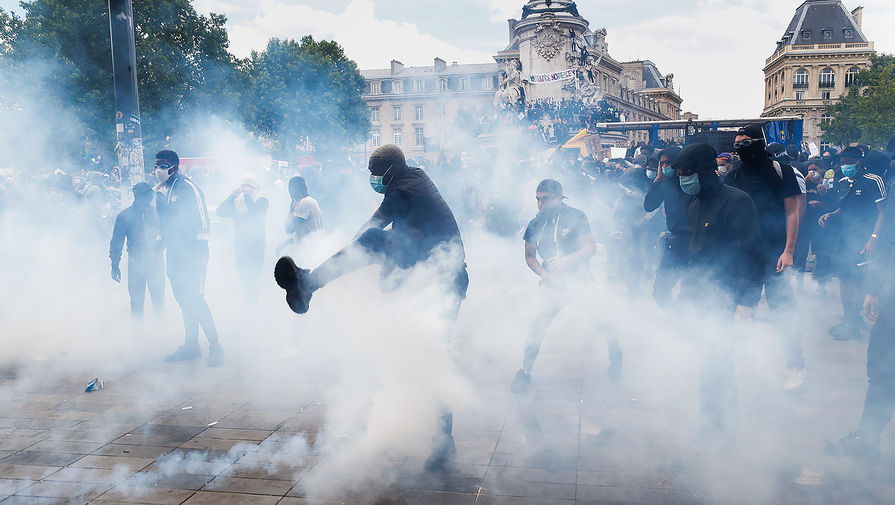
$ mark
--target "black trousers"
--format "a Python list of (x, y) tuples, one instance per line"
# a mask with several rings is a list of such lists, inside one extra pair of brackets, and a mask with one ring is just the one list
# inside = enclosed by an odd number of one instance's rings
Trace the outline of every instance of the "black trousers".
[(218, 343), (218, 336), (212, 315), (204, 297), (204, 289), (208, 260), (208, 241), (197, 241), (187, 246), (169, 247), (166, 254), (168, 275), (175, 298), (180, 306), (183, 316), (186, 346), (198, 346), (198, 330), (200, 325), (210, 344)]
[[(372, 228), (367, 230), (352, 243), (326, 261), (311, 273), (312, 288), (316, 290), (341, 276), (371, 264), (381, 264), (382, 268), (380, 286), (386, 290), (398, 287), (388, 280), (396, 268), (407, 269), (429, 258), (431, 251), (419, 248), (416, 243), (397, 236), (394, 232)], [(443, 280), (446, 284), (446, 291), (456, 294), (456, 302), (452, 308), (451, 320), (455, 321), (459, 313), (461, 303), (466, 297), (469, 281), (466, 263), (458, 260), (454, 271), (447, 272)], [(443, 408), (438, 421), (435, 444), (440, 444), (443, 438), (452, 434), (453, 414), (448, 408)]]
[(869, 441), (876, 442), (895, 412), (895, 352), (895, 295), (891, 294), (879, 298), (878, 319), (871, 331), (867, 357), (867, 374), (870, 379), (859, 432)]
[(662, 256), (657, 270), (653, 288), (653, 297), (661, 307), (667, 306), (671, 299), (671, 293), (674, 287), (684, 276), (689, 260), (689, 236), (670, 235), (665, 238)]
[(144, 312), (145, 296), (147, 287), (152, 300), (153, 312), (157, 315), (161, 315), (164, 306), (165, 290), (163, 265), (160, 258), (144, 258), (133, 256), (128, 256), (128, 275), (127, 284), (130, 301), (131, 314), (136, 318), (142, 318)]

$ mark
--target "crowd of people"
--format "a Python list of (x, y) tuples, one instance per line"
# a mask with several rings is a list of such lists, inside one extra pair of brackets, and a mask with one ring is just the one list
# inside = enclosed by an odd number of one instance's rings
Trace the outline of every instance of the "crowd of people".
[(595, 130), (598, 123), (621, 122), (620, 110), (609, 101), (605, 99), (593, 104), (577, 99), (561, 99), (543, 98), (490, 109), (477, 115), (475, 134), (490, 133), (510, 128), (521, 128), (537, 133), (536, 138), (547, 147), (561, 144), (583, 129)]
[[(555, 174), (536, 183), (536, 211), (493, 193), (493, 175), (459, 156), (420, 163), (406, 159), (399, 146), (382, 146), (368, 159), (369, 186), (384, 197), (380, 206), (345, 248), (312, 270), (292, 259), (305, 240), (323, 229), (325, 210), (343, 205), (336, 189), (357, 181), (357, 170), (335, 171), (312, 167), (301, 175), (286, 170), (247, 175), (213, 207), (218, 218), (234, 221), (233, 246), (240, 283), (248, 303), (255, 301), (269, 244), (266, 224), (271, 203), (261, 188), (276, 188), (290, 199), (276, 253), (294, 252), (279, 259), (273, 272), (291, 310), (299, 315), (310, 311), (313, 293), (345, 274), (371, 263), (382, 265), (382, 286), (400, 287), (402, 273), (438, 254), (447, 268), (438, 281), (451, 301), (445, 319), (456, 320), (469, 283), (462, 232), (472, 226), (506, 237), (521, 237), (527, 266), (541, 281), (540, 300), (525, 340), (522, 364), (509, 386), (516, 395), (528, 393), (540, 347), (555, 316), (566, 307), (587, 304), (580, 291), (598, 282), (590, 273), (589, 261), (598, 254), (606, 259), (606, 287), (634, 300), (646, 288), (657, 305), (671, 317), (685, 317), (685, 306), (697, 304), (733, 324), (750, 319), (764, 296), (770, 321), (778, 321), (788, 372), (783, 388), (800, 389), (809, 373), (802, 349), (803, 335), (785, 323), (806, 277), (813, 276), (822, 295), (833, 278), (838, 278), (843, 316), (829, 334), (838, 341), (870, 337), (867, 366), (870, 385), (860, 426), (834, 449), (865, 458), (879, 453), (880, 435), (895, 410), (895, 376), (889, 364), (895, 355), (895, 284), (886, 267), (895, 257), (895, 216), (885, 202), (895, 173), (894, 140), (886, 153), (858, 144), (809, 158), (795, 146), (766, 145), (760, 124), (740, 129), (729, 152), (718, 153), (709, 145), (634, 144), (621, 159), (539, 154), (518, 163), (540, 165), (539, 174)], [(222, 366), (225, 355), (204, 290), (211, 219), (201, 184), (182, 171), (177, 153), (163, 149), (146, 172), (148, 181), (132, 187), (133, 203), (118, 213), (113, 179), (101, 173), (37, 172), (15, 184), (3, 183), (3, 203), (49, 194), (61, 201), (79, 201), (85, 219), (111, 236), (109, 253), (112, 281), (127, 281), (133, 317), (142, 317), (147, 289), (156, 313), (164, 306), (166, 276), (183, 316), (184, 344), (165, 358), (169, 362), (199, 359), (199, 329), (208, 338), (208, 366)], [(721, 344), (705, 350), (702, 400), (705, 429), (725, 430), (735, 409), (735, 380), (730, 346)], [(451, 436), (452, 414), (445, 408), (426, 468), (436, 471), (450, 464), (456, 451)], [(609, 381), (622, 376), (624, 353), (609, 319), (586, 310), (596, 331), (605, 334), (609, 352)], [(533, 123), (555, 113), (554, 104), (536, 102), (524, 113)], [(126, 247), (127, 273), (122, 275), (120, 263)], [(574, 208), (564, 201), (570, 194), (582, 208)], [(54, 206), (33, 206), (51, 214)]]

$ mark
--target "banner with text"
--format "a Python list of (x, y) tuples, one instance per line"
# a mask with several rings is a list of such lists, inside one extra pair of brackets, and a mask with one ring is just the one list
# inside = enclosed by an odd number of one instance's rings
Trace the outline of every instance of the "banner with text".
[(530, 75), (529, 82), (533, 84), (542, 84), (560, 81), (572, 80), (575, 76), (575, 71), (572, 69), (562, 71), (537, 75)]

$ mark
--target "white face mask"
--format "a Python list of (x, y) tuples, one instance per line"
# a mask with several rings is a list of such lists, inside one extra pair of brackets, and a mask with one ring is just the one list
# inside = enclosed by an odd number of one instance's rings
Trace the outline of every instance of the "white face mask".
[(170, 170), (166, 169), (157, 168), (155, 171), (156, 178), (158, 179), (160, 183), (164, 184), (168, 179), (170, 176), (169, 171)]

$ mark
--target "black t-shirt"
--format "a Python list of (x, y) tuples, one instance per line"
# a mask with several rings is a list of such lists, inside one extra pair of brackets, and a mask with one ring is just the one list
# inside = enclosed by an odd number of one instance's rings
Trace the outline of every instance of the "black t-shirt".
[(528, 225), (523, 236), (525, 242), (535, 246), (538, 255), (544, 260), (559, 256), (565, 256), (577, 252), (583, 245), (581, 238), (591, 233), (589, 222), (584, 212), (564, 204), (556, 215), (550, 216), (540, 212)]
[(453, 241), (462, 246), (459, 228), (451, 210), (427, 174), (422, 169), (410, 167), (399, 174), (388, 184), (384, 199), (377, 211), (392, 221), (392, 230), (405, 248), (412, 248), (418, 252), (418, 258), (406, 258), (411, 261), (425, 258), (431, 250), (443, 242)]
[(786, 220), (785, 199), (794, 196), (803, 194), (793, 168), (785, 164), (781, 164), (782, 178), (769, 158), (765, 162), (754, 165), (743, 164), (740, 168), (727, 176), (726, 183), (749, 194), (757, 209), (762, 237), (767, 257), (776, 261), (777, 256), (782, 253), (786, 243)]
[(840, 217), (841, 221), (840, 238), (851, 244), (862, 247), (871, 236), (877, 217), (877, 204), (886, 200), (887, 194), (883, 180), (877, 175), (870, 173), (865, 173), (854, 178), (841, 178), (837, 184), (836, 191), (841, 197), (840, 205), (841, 211)]

